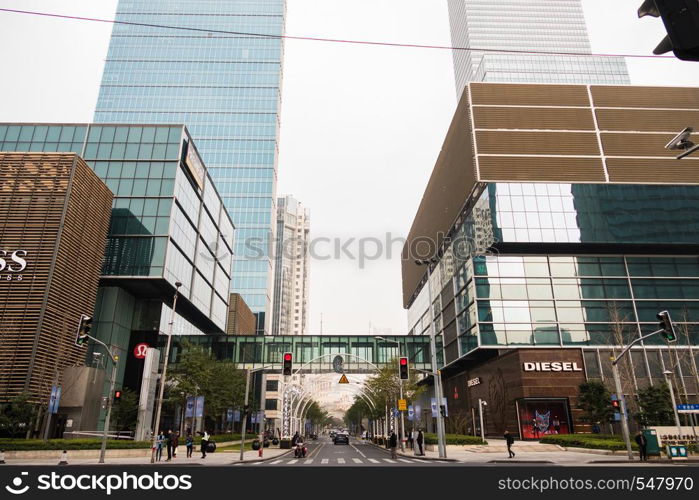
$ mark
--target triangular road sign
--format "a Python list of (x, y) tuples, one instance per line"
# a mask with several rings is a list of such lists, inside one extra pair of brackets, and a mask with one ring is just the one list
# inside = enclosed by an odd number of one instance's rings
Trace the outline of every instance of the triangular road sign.
[(348, 384), (349, 382), (349, 381), (344, 373), (342, 375), (338, 383), (341, 384)]

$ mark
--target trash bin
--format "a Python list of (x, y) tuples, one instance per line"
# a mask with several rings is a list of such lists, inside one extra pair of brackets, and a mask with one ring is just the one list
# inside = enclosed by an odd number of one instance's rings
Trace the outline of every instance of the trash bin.
[(654, 429), (644, 429), (642, 432), (646, 439), (647, 443), (646, 449), (647, 455), (652, 456), (660, 456), (661, 454), (657, 435), (657, 431)]

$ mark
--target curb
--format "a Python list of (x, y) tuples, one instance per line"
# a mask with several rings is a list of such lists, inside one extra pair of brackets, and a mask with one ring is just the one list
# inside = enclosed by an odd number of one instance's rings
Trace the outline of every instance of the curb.
[(551, 464), (562, 465), (558, 463), (550, 460), (513, 460), (498, 459), (492, 460), (484, 463), (493, 464), (511, 464), (515, 463), (526, 464)]
[(285, 452), (274, 456), (260, 459), (259, 458), (255, 459), (242, 460), (235, 460), (230, 464), (240, 464), (257, 463), (261, 463), (280, 458), (287, 455), (293, 451), (293, 449), (290, 449)]
[(594, 460), (585, 462), (589, 464), (624, 464), (636, 466), (641, 465), (670, 465), (668, 464), (679, 465), (690, 463), (697, 464), (699, 463), (699, 459), (695, 458), (691, 458), (686, 460), (655, 459), (642, 462), (636, 459), (624, 461), (622, 460)]
[[(423, 455), (424, 456), (410, 455), (401, 452), (397, 452), (397, 455), (402, 457), (409, 458), (414, 458), (420, 460), (435, 461), (460, 462), (458, 459), (448, 458), (430, 457)], [(390, 454), (390, 451), (386, 449), (382, 446), (374, 444), (375, 443), (369, 443), (376, 448), (384, 451)]]

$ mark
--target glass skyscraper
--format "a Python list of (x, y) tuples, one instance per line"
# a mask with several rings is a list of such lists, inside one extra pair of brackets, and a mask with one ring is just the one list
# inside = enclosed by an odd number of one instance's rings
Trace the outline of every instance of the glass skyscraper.
[(239, 292), (258, 318), (258, 334), (269, 330), (269, 320), (265, 321), (271, 310), (272, 269), (269, 248), (274, 231), (280, 98), (282, 70), (285, 0), (119, 0), (116, 21), (149, 25), (114, 24), (95, 115), (95, 123), (185, 123), (194, 138), (236, 227), (232, 290)]
[[(586, 56), (591, 50), (580, 0), (510, 0), (506, 1), (478, 0), (448, 0), (452, 45), (463, 49), (453, 51), (457, 99), (461, 97), (465, 84), (470, 81), (500, 82), (629, 84), (629, 79), (624, 59), (619, 57)], [(531, 54), (526, 51), (581, 54), (577, 55)], [(523, 53), (502, 52), (497, 51), (518, 51)], [(476, 50), (462, 50), (472, 47)]]

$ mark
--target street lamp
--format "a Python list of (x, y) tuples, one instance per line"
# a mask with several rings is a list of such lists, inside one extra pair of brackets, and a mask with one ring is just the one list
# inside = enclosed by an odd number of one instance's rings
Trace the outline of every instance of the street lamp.
[(671, 402), (673, 409), (675, 421), (677, 427), (678, 433), (678, 440), (682, 433), (681, 425), (678, 412), (672, 383), (668, 375), (673, 375), (673, 372), (669, 370), (665, 370), (663, 373), (666, 382), (669, 388), (671, 398)]
[(183, 285), (179, 281), (174, 284), (176, 289), (174, 295), (173, 304), (170, 321), (168, 327), (166, 347), (164, 357), (164, 361), (157, 402), (153, 436), (151, 459), (151, 463), (155, 463), (155, 452), (159, 433), (159, 429), (166, 378), (167, 368), (169, 360), (169, 354), (171, 346), (172, 332), (175, 318), (176, 308), (179, 292), (179, 288)]
[(487, 402), (479, 398), (478, 400), (479, 410), (480, 429), (481, 433), (481, 438), (484, 443), (485, 441), (484, 425), (483, 410), (483, 406), (487, 406)]
[[(405, 451), (405, 443), (404, 445), (405, 437), (404, 413), (401, 409), (400, 414), (401, 419), (400, 420), (401, 427), (400, 431), (401, 451)], [(376, 339), (398, 345), (399, 353), (399, 357), (402, 356), (401, 344), (399, 341), (391, 340), (381, 336), (377, 336)], [(399, 378), (400, 399), (403, 400), (403, 386), (402, 379)]]
[(437, 414), (437, 426), (439, 458), (446, 458), (445, 430), (444, 417), (441, 412), (442, 402), (441, 375), (437, 368), (436, 343), (436, 333), (434, 327), (434, 319), (433, 300), (430, 282), (432, 266), (439, 261), (434, 257), (430, 259), (419, 259), (414, 261), (418, 265), (427, 265), (427, 283), (429, 299), (430, 325), (430, 341), (431, 363), (431, 368), (434, 379), (434, 394), (439, 410)]

